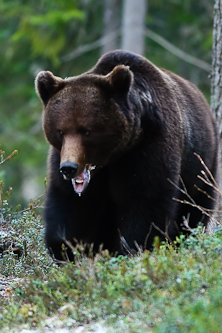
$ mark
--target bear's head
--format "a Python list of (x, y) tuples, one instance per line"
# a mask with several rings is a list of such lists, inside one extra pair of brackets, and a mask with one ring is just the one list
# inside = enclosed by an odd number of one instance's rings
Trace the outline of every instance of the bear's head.
[(75, 77), (64, 79), (54, 76), (50, 71), (43, 71), (39, 73), (36, 79), (36, 90), (43, 103), (43, 129), (48, 142), (56, 149), (60, 152), (60, 169), (65, 179), (72, 180), (75, 191), (79, 194), (83, 192), (89, 183), (90, 175), (90, 171), (97, 166), (103, 166), (108, 164), (114, 158), (131, 147), (139, 137), (141, 131), (140, 120), (134, 111), (129, 96), (132, 86), (134, 78), (133, 74), (127, 66), (122, 65), (118, 65), (111, 72), (104, 76), (95, 74), (91, 72)]

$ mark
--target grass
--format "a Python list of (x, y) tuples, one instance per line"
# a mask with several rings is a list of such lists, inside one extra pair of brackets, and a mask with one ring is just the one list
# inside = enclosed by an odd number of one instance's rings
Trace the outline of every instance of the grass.
[(33, 204), (29, 210), (13, 215), (5, 199), (1, 209), (2, 220), (1, 225), (4, 237), (0, 236), (0, 242), (3, 253), (0, 258), (0, 270), (2, 275), (17, 278), (7, 293), (7, 297), (1, 297), (0, 310), (0, 326), (3, 332), (12, 332), (24, 328), (55, 329), (59, 326), (73, 331), (77, 327), (82, 325), (86, 328), (94, 329), (98, 323), (109, 332), (168, 332), (222, 332), (222, 226), (217, 227), (214, 234), (204, 234), (201, 226), (194, 230), (190, 238), (184, 241), (183, 236), (178, 240), (180, 247), (176, 249), (172, 245), (163, 244), (159, 246), (151, 253), (146, 251), (134, 257), (111, 257), (106, 251), (102, 252), (94, 258), (86, 258), (79, 249), (76, 264), (70, 263), (58, 267), (47, 254), (43, 242), (43, 225), (39, 214), (37, 214)]
[(102, 332), (167, 332), (174, 333), (187, 332), (202, 333), (207, 332), (218, 333), (222, 331), (222, 226), (218, 225), (213, 233), (204, 233), (202, 225), (192, 231), (191, 235), (187, 240), (182, 236), (176, 240), (180, 246), (176, 248), (172, 245), (155, 242), (153, 252), (145, 251), (131, 257), (123, 256), (112, 258), (106, 250), (93, 257), (85, 257), (80, 245), (76, 251), (77, 259), (75, 263), (67, 263), (58, 267), (49, 256), (45, 249), (43, 240), (44, 236), (44, 228), (41, 216), (41, 205), (39, 201), (31, 203), (28, 209), (20, 212), (13, 212), (7, 203), (11, 190), (3, 194), (2, 182), (0, 183), (0, 285), (6, 286), (0, 295), (0, 332), (19, 332), (23, 329), (32, 329), (38, 332), (56, 331), (58, 329), (73, 332), (80, 326), (84, 326), (84, 332), (97, 330), (102, 327)]

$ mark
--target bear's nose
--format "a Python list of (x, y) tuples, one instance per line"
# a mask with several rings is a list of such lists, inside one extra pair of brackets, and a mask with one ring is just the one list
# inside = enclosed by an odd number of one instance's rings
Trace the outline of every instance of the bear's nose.
[(70, 162), (65, 162), (60, 165), (60, 171), (63, 175), (63, 177), (67, 180), (69, 180), (75, 177), (78, 167), (78, 165), (74, 163)]

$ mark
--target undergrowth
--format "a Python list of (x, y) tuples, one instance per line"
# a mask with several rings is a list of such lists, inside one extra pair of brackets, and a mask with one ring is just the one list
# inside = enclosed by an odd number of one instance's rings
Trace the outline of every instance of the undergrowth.
[(64, 328), (71, 332), (82, 324), (86, 330), (94, 331), (99, 324), (105, 332), (177, 332), (211, 332), (218, 333), (222, 331), (222, 226), (218, 225), (213, 234), (204, 233), (202, 225), (191, 231), (191, 236), (186, 240), (183, 235), (177, 239), (178, 247), (165, 243), (155, 246), (154, 252), (144, 251), (133, 257), (121, 256), (112, 258), (106, 250), (91, 258), (84, 256), (81, 251), (77, 251), (76, 263), (68, 263), (58, 266), (52, 261), (45, 249), (43, 241), (44, 235), (44, 228), (41, 216), (41, 205), (38, 201), (31, 203), (27, 210), (13, 212), (7, 201), (10, 191), (4, 194), (0, 183), (1, 201), (0, 199), (0, 284), (3, 277), (13, 279), (7, 291), (0, 296), (0, 332), (19, 332), (23, 329), (38, 329), (38, 332), (46, 332)]
[(23, 275), (32, 274), (41, 269), (45, 270), (50, 265), (50, 261), (47, 257), (46, 250), (44, 244), (44, 238), (43, 223), (40, 214), (37, 213), (35, 208), (32, 208), (32, 203), (30, 208), (20, 213), (18, 212), (12, 212), (12, 210), (9, 206), (7, 201), (4, 199), (0, 212), (0, 273), (5, 276), (23, 277)]
[[(58, 326), (68, 328), (72, 331), (76, 327), (83, 325), (92, 329), (99, 322), (108, 332), (159, 332), (221, 332), (222, 318), (222, 229), (219, 225), (213, 234), (204, 234), (201, 226), (194, 230), (192, 235), (185, 241), (182, 236), (178, 241), (181, 243), (179, 249), (167, 244), (163, 244), (152, 252), (146, 251), (134, 257), (110, 257), (109, 252), (103, 251), (94, 258), (88, 258), (79, 252), (75, 264), (71, 263), (64, 264), (59, 267), (53, 263), (46, 252), (42, 243), (42, 224), (38, 216), (29, 211), (23, 213), (16, 219), (12, 218), (10, 227), (15, 230), (16, 239), (22, 249), (23, 253), (19, 258), (15, 258), (15, 254), (8, 252), (3, 254), (0, 264), (2, 274), (20, 277), (13, 285), (8, 297), (4, 297), (0, 305), (0, 321), (4, 332), (16, 332), (17, 327), (48, 329), (54, 329)], [(24, 251), (24, 238), (26, 242)]]

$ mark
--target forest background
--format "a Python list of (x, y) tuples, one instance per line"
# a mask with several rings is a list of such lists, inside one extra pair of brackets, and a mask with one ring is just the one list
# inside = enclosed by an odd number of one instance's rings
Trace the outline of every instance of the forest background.
[[(104, 51), (114, 48), (122, 48), (125, 32), (123, 28), (124, 14), (123, 2), (119, 0), (49, 0), (28, 0), (0, 0), (0, 99), (1, 103), (0, 112), (0, 150), (5, 151), (5, 157), (17, 149), (17, 154), (7, 163), (2, 164), (0, 168), (0, 180), (3, 180), (5, 190), (13, 186), (12, 204), (21, 204), (25, 206), (29, 201), (43, 194), (45, 189), (44, 180), (46, 175), (48, 144), (45, 140), (42, 130), (41, 119), (42, 106), (34, 90), (34, 79), (39, 70), (50, 70), (57, 76), (66, 77), (80, 74), (93, 66)], [(145, 0), (144, 49), (142, 54), (158, 66), (166, 68), (182, 76), (196, 84), (202, 91), (210, 103), (210, 80), (212, 52), (213, 5), (211, 0), (194, 1), (190, 0)], [(114, 14), (111, 18), (111, 27), (108, 14), (111, 9)]]

